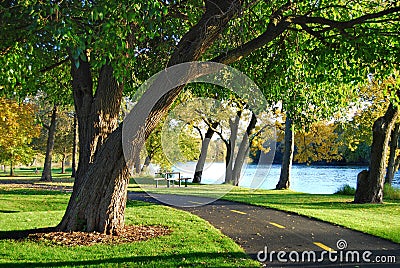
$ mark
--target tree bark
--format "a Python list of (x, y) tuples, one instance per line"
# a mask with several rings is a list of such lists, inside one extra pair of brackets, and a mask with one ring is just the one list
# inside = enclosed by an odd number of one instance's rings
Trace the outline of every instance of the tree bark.
[(208, 150), (211, 139), (215, 132), (214, 129), (218, 126), (219, 122), (214, 122), (211, 127), (208, 128), (206, 134), (205, 132), (204, 138), (202, 141), (202, 143), (200, 155), (196, 165), (193, 181), (191, 182), (196, 183), (201, 183), (203, 169), (206, 161), (207, 155)]
[(65, 174), (65, 166), (66, 156), (64, 153), (62, 156), (62, 162), (61, 160), (62, 165), (61, 170), (61, 174)]
[(48, 136), (46, 149), (46, 153), (43, 171), (42, 174), (40, 181), (52, 181), (52, 157), (54, 146), (57, 121), (57, 119), (58, 106), (54, 105), (52, 111), (50, 124), (48, 127)]
[(77, 136), (77, 117), (75, 112), (74, 114), (73, 131), (73, 139), (72, 156), (72, 169), (71, 178), (75, 178), (76, 176), (76, 158), (78, 146)]
[(294, 147), (294, 131), (293, 127), (294, 125), (292, 120), (287, 113), (285, 123), (284, 147), (284, 151), (281, 169), (280, 177), (276, 187), (277, 190), (282, 189), (289, 189), (290, 185), (290, 175), (293, 161)]
[(384, 116), (380, 117), (375, 121), (372, 129), (373, 133), (373, 139), (371, 147), (371, 155), (369, 167), (369, 171), (365, 170), (358, 174), (357, 183), (357, 187), (354, 200), (354, 203), (383, 203), (383, 190), (384, 178), (386, 170), (386, 157), (388, 148), (388, 144), (392, 129), (398, 116), (398, 108), (390, 104)]
[(251, 133), (255, 127), (257, 122), (257, 118), (253, 112), (250, 121), (248, 125), (245, 133), (240, 144), (236, 158), (233, 170), (233, 181), (235, 186), (238, 186), (239, 184), (241, 173), (246, 157), (249, 153), (250, 147), (250, 137)]
[(122, 97), (123, 85), (116, 80), (113, 75), (113, 69), (109, 63), (102, 67), (99, 74), (98, 82), (95, 95), (93, 92), (93, 84), (90, 63), (80, 60), (79, 68), (76, 68), (75, 63), (71, 56), (71, 72), (73, 80), (72, 84), (73, 88), (75, 108), (78, 120), (79, 146), (79, 157), (74, 186), (74, 190), (80, 186), (81, 180), (85, 175), (94, 159), (96, 153), (100, 148), (108, 135), (118, 127), (118, 118)]
[(231, 118), (229, 121), (230, 130), (230, 134), (229, 141), (226, 142), (226, 153), (225, 162), (226, 166), (225, 179), (225, 183), (231, 183), (233, 180), (233, 171), (234, 157), (238, 132), (238, 129), (242, 112), (242, 110), (239, 110), (236, 115), (236, 116), (233, 121)]
[(120, 127), (112, 133), (99, 151), (99, 157), (95, 157), (95, 162), (91, 165), (84, 178), (82, 178), (82, 183), (75, 198), (70, 200), (65, 214), (57, 229), (65, 231), (96, 231), (109, 234), (118, 234), (124, 226), (124, 214), (127, 196), (127, 188), (129, 181), (129, 172), (127, 168), (123, 154), (122, 141), (122, 127)]
[(400, 133), (400, 124), (396, 123), (391, 133), (389, 151), (390, 149), (389, 158), (387, 169), (385, 180), (385, 184), (391, 185), (398, 167), (398, 165), (396, 169), (396, 162), (398, 162), (396, 157), (397, 153), (396, 151), (398, 147), (398, 141)]
[(151, 162), (151, 158), (148, 156), (146, 156), (144, 163), (141, 169), (141, 172), (147, 171), (146, 170), (149, 166)]
[(10, 175), (12, 178), (15, 174), (14, 173), (13, 158), (13, 154), (10, 159)]
[[(122, 87), (106, 86), (107, 81), (115, 80), (109, 76), (104, 77), (101, 71), (96, 92), (100, 98), (93, 98), (92, 91), (92, 81), (89, 63), (82, 61), (78, 69), (72, 63), (72, 71), (75, 107), (78, 117), (80, 149), (79, 165), (72, 195), (63, 219), (58, 226), (59, 230), (67, 231), (76, 230), (97, 231), (109, 234), (117, 234), (124, 226), (124, 214), (127, 195), (127, 188), (129, 176), (127, 165), (124, 158), (122, 146), (122, 125), (113, 131), (114, 123), (113, 110), (122, 99)], [(240, 1), (229, 1), (217, 0), (215, 1), (206, 1), (206, 11), (200, 20), (180, 41), (168, 64), (170, 66), (185, 62), (197, 60), (214, 41), (225, 27), (231, 18), (240, 11)], [(179, 87), (172, 90), (161, 98), (152, 109), (144, 128), (144, 136), (148, 137), (177, 97), (183, 87)], [(85, 115), (103, 116), (104, 122), (97, 126), (98, 119), (91, 117), (85, 119)], [(111, 67), (106, 67), (101, 70), (109, 74)], [(108, 104), (109, 109), (100, 109), (103, 104)], [(92, 101), (99, 102), (92, 107)], [(97, 127), (101, 131), (96, 131)]]

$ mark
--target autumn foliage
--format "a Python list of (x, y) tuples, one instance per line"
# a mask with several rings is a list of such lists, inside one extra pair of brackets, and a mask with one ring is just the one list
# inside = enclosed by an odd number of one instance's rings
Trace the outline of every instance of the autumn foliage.
[[(0, 98), (0, 162), (9, 162), (11, 167), (16, 163), (29, 161), (32, 154), (32, 149), (28, 146), (32, 139), (40, 134), (40, 130), (39, 126), (35, 124), (35, 106), (29, 103), (17, 103), (16, 101), (4, 98)], [(12, 174), (12, 167), (11, 169), (11, 176)]]

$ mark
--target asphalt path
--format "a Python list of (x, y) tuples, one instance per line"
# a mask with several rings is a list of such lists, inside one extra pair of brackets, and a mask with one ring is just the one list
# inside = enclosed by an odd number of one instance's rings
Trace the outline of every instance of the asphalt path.
[(128, 199), (137, 200), (167, 205), (180, 203), (180, 207), (172, 206), (189, 212), (206, 220), (242, 247), (248, 255), (261, 262), (265, 266), (274, 267), (400, 267), (400, 245), (383, 239), (335, 225), (291, 213), (240, 203), (222, 200), (214, 200), (208, 198), (192, 196), (155, 194), (150, 195), (140, 192), (128, 192)]

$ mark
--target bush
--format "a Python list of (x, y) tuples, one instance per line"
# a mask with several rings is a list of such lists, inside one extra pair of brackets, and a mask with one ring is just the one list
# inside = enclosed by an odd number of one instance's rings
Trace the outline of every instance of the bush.
[(338, 189), (334, 194), (341, 195), (347, 195), (354, 196), (356, 191), (356, 189), (347, 184), (344, 185), (339, 188)]
[(384, 195), (384, 199), (400, 200), (400, 189), (398, 188), (396, 188), (388, 184), (385, 184), (384, 187), (384, 191), (383, 189)]

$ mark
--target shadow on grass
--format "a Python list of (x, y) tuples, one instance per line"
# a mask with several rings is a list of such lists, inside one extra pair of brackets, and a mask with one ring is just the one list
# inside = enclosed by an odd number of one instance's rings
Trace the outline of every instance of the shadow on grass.
[[(155, 256), (138, 256), (114, 258), (98, 259), (94, 260), (70, 261), (62, 261), (58, 262), (54, 261), (46, 262), (15, 262), (1, 263), (0, 267), (49, 267), (72, 266), (91, 266), (108, 264), (112, 264), (112, 266), (118, 266), (118, 264), (127, 263), (132, 263), (138, 266), (147, 264), (151, 265), (153, 262), (153, 265), (157, 264), (166, 267), (191, 267), (199, 265), (203, 267), (208, 265), (203, 261), (208, 260), (220, 260), (220, 264), (213, 263), (211, 267), (232, 267), (233, 263), (234, 262), (224, 263), (224, 260), (229, 259), (241, 259), (247, 258), (244, 253), (236, 252), (216, 253), (196, 252), (185, 254), (179, 254)], [(258, 265), (248, 266), (245, 267), (259, 267)]]
[(0, 213), (7, 213), (5, 214), (12, 213), (17, 213), (21, 211), (7, 210), (0, 210)]
[(0, 194), (5, 194), (24, 195), (66, 195), (66, 193), (61, 191), (55, 190), (40, 190), (24, 188), (20, 189), (16, 188), (11, 188), (9, 189), (0, 189)]
[(45, 228), (30, 229), (24, 230), (20, 230), (4, 231), (0, 231), (0, 240), (13, 239), (17, 240), (24, 239), (29, 238), (27, 237), (31, 234), (40, 233), (45, 233), (57, 231), (55, 227), (47, 227)]

